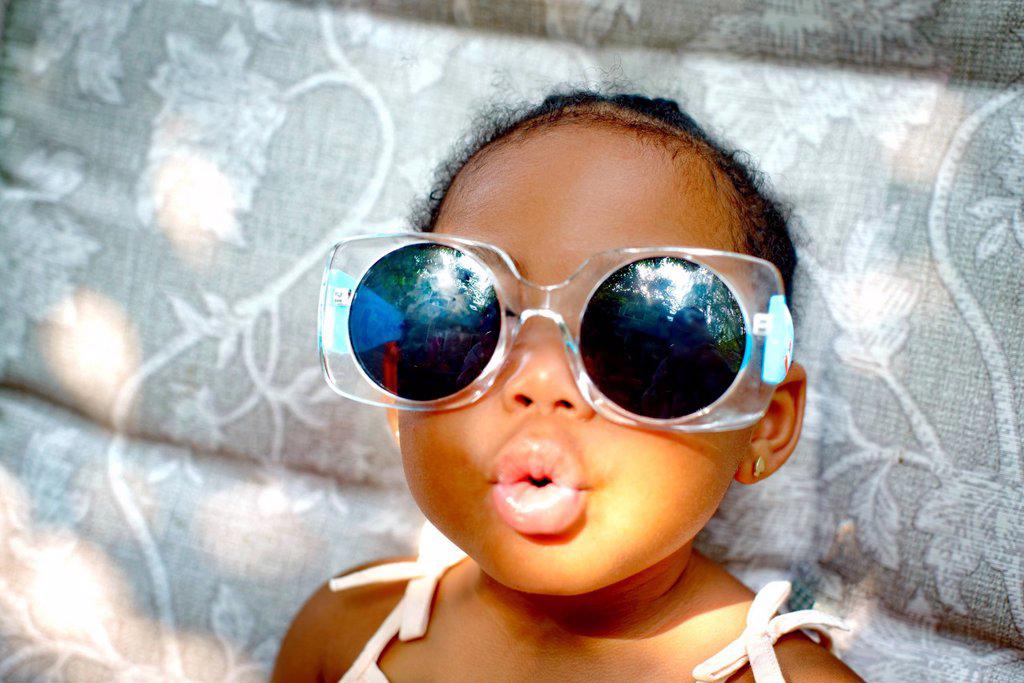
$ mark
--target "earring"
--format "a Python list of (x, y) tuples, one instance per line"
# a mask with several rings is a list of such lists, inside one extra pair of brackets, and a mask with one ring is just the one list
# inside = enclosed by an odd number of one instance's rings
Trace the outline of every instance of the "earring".
[(763, 456), (758, 456), (758, 457), (755, 463), (753, 473), (755, 477), (760, 477), (766, 467), (765, 460), (764, 462)]

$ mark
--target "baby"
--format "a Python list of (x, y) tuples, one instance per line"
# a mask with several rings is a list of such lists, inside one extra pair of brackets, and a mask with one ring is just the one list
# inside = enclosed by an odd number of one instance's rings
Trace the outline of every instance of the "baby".
[(789, 592), (789, 582), (770, 582), (757, 594), (692, 546), (695, 537), (713, 515), (733, 480), (751, 486), (777, 472), (797, 447), (805, 405), (806, 373), (792, 361), (791, 284), (796, 258), (783, 211), (734, 153), (725, 151), (671, 100), (576, 90), (553, 94), (538, 106), (487, 114), (463, 153), (442, 166), (439, 184), (414, 214), (415, 233), (347, 239), (332, 252), (321, 298), (320, 339), (327, 379), (341, 394), (386, 408), (412, 495), (429, 522), (418, 558), (393, 558), (356, 567), (316, 590), (294, 618), (275, 663), (274, 681), (739, 681), (811, 683), (863, 680), (834, 656), (827, 628), (847, 628), (842, 620), (814, 609), (774, 616)]

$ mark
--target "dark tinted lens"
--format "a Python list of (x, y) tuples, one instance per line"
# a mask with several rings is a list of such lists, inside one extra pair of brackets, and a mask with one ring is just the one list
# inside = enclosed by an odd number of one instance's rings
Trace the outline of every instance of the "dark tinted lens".
[(616, 271), (595, 291), (581, 322), (580, 349), (587, 373), (605, 396), (632, 413), (658, 419), (681, 417), (706, 407), (723, 395), (737, 375), (743, 359), (746, 337), (741, 309), (727, 286), (710, 269), (683, 258), (657, 257), (637, 261)]
[(402, 247), (384, 256), (371, 267), (356, 288), (350, 308), (349, 327), (353, 353), (365, 372), (381, 387), (400, 397), (415, 400), (432, 400), (453, 394), (469, 385), (484, 370), (496, 347), (501, 325), (500, 307), (488, 274), (478, 263), (457, 249), (443, 245), (422, 243)]

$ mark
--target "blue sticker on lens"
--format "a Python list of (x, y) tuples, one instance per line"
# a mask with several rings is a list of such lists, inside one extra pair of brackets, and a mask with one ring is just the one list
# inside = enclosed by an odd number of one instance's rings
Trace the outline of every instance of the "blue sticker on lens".
[(353, 325), (357, 327), (358, 342), (356, 347), (363, 348), (372, 348), (377, 347), (400, 340), (403, 335), (403, 328), (407, 326), (405, 315), (395, 306), (393, 301), (386, 300), (376, 293), (371, 286), (365, 284), (359, 287), (359, 295), (362, 309), (366, 314), (353, 321)]
[(333, 269), (329, 271), (322, 329), (323, 345), (325, 350), (337, 354), (346, 354), (351, 350), (348, 335), (348, 324), (349, 310), (353, 292), (356, 282), (353, 277), (344, 271)]
[(765, 343), (762, 371), (762, 380), (767, 383), (778, 384), (785, 378), (791, 363), (794, 334), (793, 324), (790, 312), (785, 300), (785, 295), (772, 295), (769, 302), (768, 314), (770, 318), (770, 328)]

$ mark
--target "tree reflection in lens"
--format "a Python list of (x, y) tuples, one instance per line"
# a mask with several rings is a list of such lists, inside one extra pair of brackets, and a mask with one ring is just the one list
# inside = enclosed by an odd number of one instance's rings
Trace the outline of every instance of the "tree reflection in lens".
[(746, 339), (742, 311), (728, 287), (709, 268), (679, 257), (655, 257), (634, 262), (611, 274), (593, 295), (581, 323), (580, 344), (586, 372), (605, 396), (632, 413), (659, 419), (681, 417), (708, 406), (724, 394), (735, 378), (742, 363)]
[(420, 243), (408, 245), (388, 253), (371, 266), (357, 287), (351, 304), (349, 328), (354, 356), (364, 370), (379, 386), (400, 397), (413, 400), (433, 400), (456, 393), (470, 384), (483, 371), (495, 350), (500, 332), (501, 316), (496, 294), (488, 273), (479, 263), (459, 250), (445, 245)]

